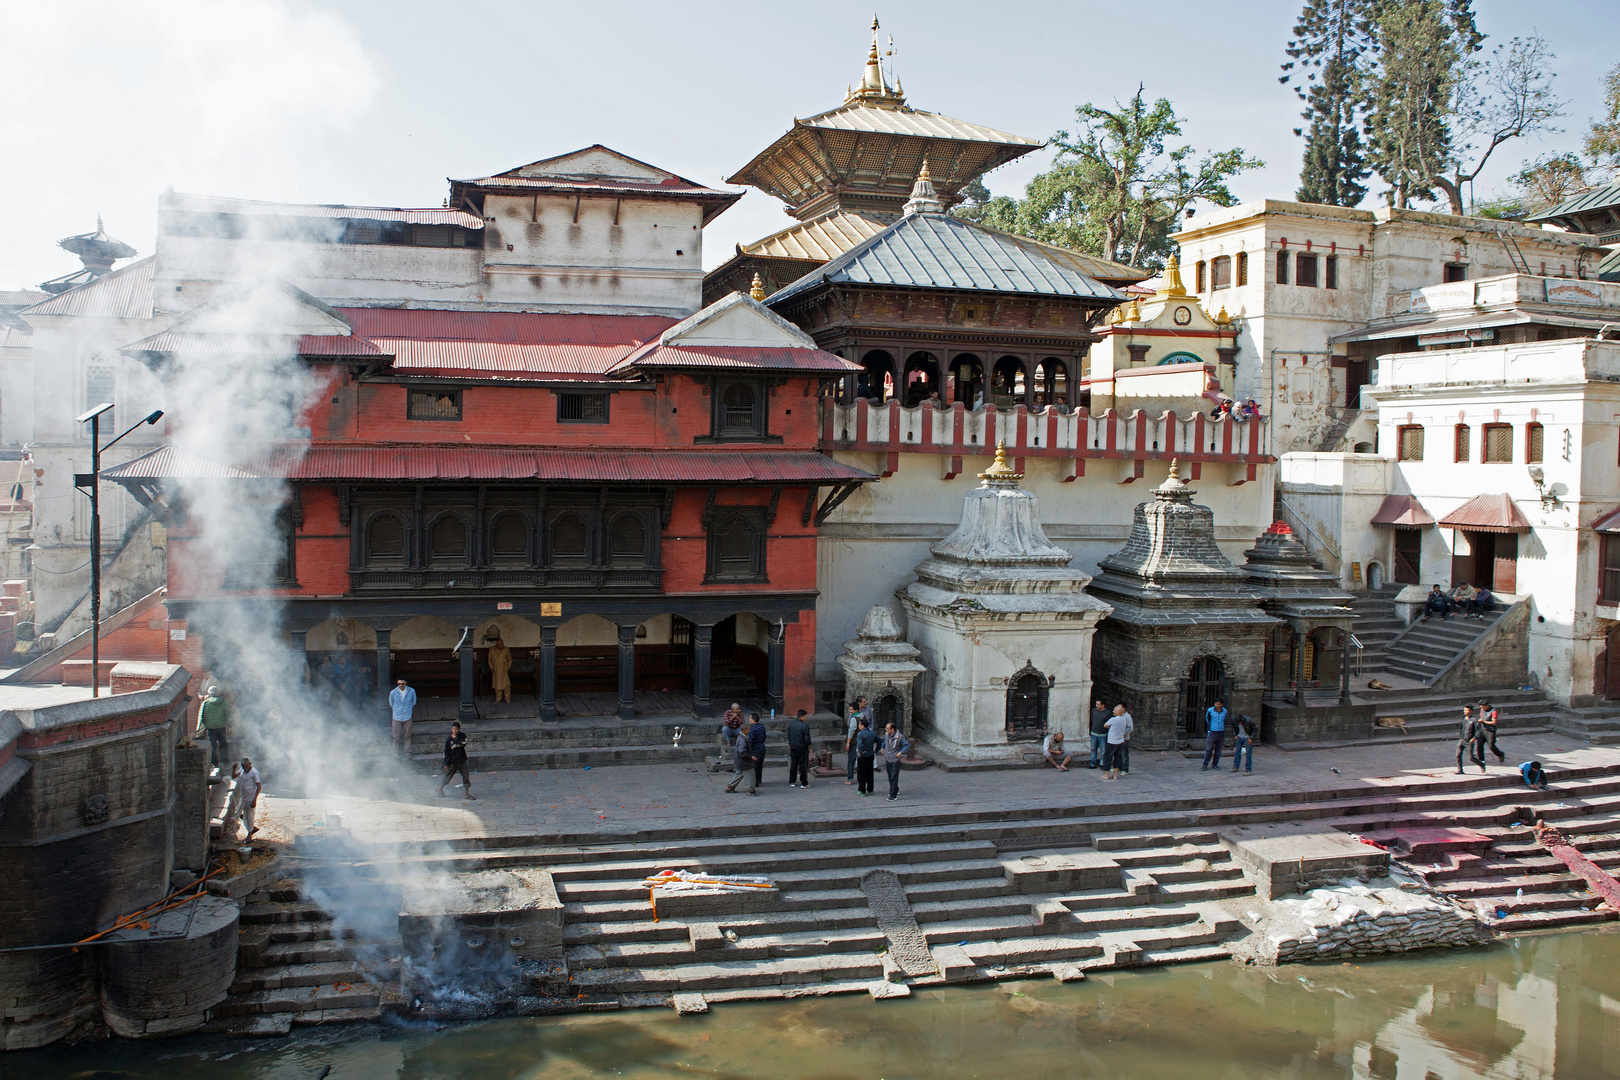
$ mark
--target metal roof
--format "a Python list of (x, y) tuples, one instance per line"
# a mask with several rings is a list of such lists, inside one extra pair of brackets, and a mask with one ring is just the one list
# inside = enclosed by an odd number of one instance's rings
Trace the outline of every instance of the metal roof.
[(269, 447), (240, 457), (249, 464), (230, 465), (215, 455), (186, 454), (167, 444), (124, 464), (103, 470), (102, 478), (120, 482), (171, 479), (408, 480), (526, 480), (657, 483), (802, 483), (827, 484), (871, 481), (876, 477), (814, 451), (760, 450), (556, 450), (505, 446), (341, 445)]
[(379, 350), (395, 357), (393, 369), (397, 374), (476, 377), (482, 374), (542, 374), (562, 377), (604, 374), (678, 321), (662, 316), (571, 314), (360, 308), (338, 309), (350, 322), (356, 335), (374, 342)]
[[(703, 223), (707, 222), (741, 198), (745, 193), (708, 187), (600, 144), (595, 144), (580, 150), (531, 163), (502, 173), (475, 179), (451, 180), (451, 201), (459, 205), (465, 203), (482, 209), (481, 194), (491, 191), (529, 193), (550, 192), (564, 194), (644, 198), (669, 198), (699, 202), (703, 207)], [(572, 159), (585, 159), (593, 153), (604, 154), (661, 177), (644, 180), (630, 176), (606, 174), (595, 171), (568, 172), (565, 165)], [(555, 166), (548, 171), (540, 166)]]
[(1620, 206), (1620, 180), (1609, 184), (1593, 188), (1565, 199), (1546, 211), (1526, 218), (1527, 222), (1547, 222), (1613, 206)]
[(798, 125), (825, 129), (884, 133), (928, 138), (1003, 144), (1035, 148), (1044, 144), (1040, 141), (1030, 139), (936, 113), (903, 107), (896, 109), (874, 107), (858, 103), (852, 103), (797, 121)]
[(1598, 264), (1597, 271), (1599, 280), (1607, 282), (1620, 282), (1620, 247), (1612, 251)]
[(732, 346), (681, 346), (653, 345), (626, 358), (615, 370), (626, 371), (637, 368), (715, 368), (802, 372), (820, 372), (840, 375), (862, 370), (859, 365), (815, 348)]
[(110, 272), (85, 285), (74, 288), (18, 312), (21, 316), (62, 316), (122, 319), (146, 319), (152, 317), (154, 256), (148, 257)]
[(294, 204), (244, 199), (225, 196), (173, 193), (164, 204), (164, 208), (182, 212), (244, 215), (392, 221), (416, 224), (447, 224), (472, 229), (483, 229), (483, 218), (461, 210), (434, 208), (417, 209), (355, 206), (339, 204)]
[(769, 297), (771, 306), (825, 282), (903, 286), (1091, 298), (1115, 302), (1124, 301), (1126, 294), (1087, 275), (1080, 268), (1085, 256), (990, 229), (940, 213), (913, 213)]
[(788, 228), (748, 245), (741, 246), (740, 254), (824, 262), (831, 260), (862, 241), (870, 238), (890, 225), (896, 216), (846, 211), (839, 211)]
[(1361, 328), (1331, 336), (1329, 341), (1334, 343), (1356, 341), (1386, 340), (1425, 336), (1457, 331), (1492, 329), (1517, 325), (1533, 324), (1595, 330), (1614, 321), (1598, 315), (1587, 317), (1555, 314), (1539, 306), (1532, 308), (1514, 308), (1482, 314), (1469, 313)]
[(1435, 524), (1435, 519), (1425, 510), (1414, 496), (1393, 494), (1386, 497), (1370, 520), (1370, 524), (1401, 528), (1421, 528)]
[(1438, 520), (1440, 526), (1468, 530), (1501, 533), (1523, 533), (1532, 531), (1532, 525), (1524, 518), (1510, 496), (1501, 493), (1477, 495), (1457, 509)]

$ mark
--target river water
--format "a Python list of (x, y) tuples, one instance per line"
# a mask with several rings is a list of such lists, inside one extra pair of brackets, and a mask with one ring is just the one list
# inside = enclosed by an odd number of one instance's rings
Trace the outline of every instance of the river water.
[(0, 1075), (10, 1080), (159, 1080), (308, 1080), (328, 1064), (331, 1080), (490, 1080), (711, 1077), (727, 1080), (969, 1078), (1119, 1078), (1123, 1080), (1290, 1080), (1325, 1077), (1377, 1080), (1519, 1080), (1620, 1078), (1620, 932), (1585, 932), (1523, 938), (1482, 949), (1352, 963), (1262, 969), (1217, 963), (1123, 972), (1063, 986), (1048, 979), (932, 991), (880, 1002), (857, 996), (718, 1006), (707, 1016), (678, 1018), (669, 1010), (506, 1020), (439, 1028), (306, 1029), (292, 1038), (254, 1042), (200, 1037), (145, 1044), (115, 1042), (0, 1056)]

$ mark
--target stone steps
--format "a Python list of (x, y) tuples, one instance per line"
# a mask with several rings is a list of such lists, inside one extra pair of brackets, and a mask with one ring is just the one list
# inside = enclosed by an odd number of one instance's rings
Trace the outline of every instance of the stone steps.
[(761, 961), (724, 961), (661, 966), (643, 970), (611, 968), (587, 969), (574, 974), (573, 983), (581, 992), (656, 993), (692, 992), (838, 981), (882, 979), (884, 971), (882, 960), (873, 954), (833, 954), (811, 957), (784, 958)]

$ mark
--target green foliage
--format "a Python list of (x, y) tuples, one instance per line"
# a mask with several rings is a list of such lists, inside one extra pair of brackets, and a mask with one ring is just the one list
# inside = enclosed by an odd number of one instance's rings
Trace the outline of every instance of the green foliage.
[(1181, 122), (1167, 98), (1149, 103), (1141, 86), (1131, 100), (1110, 110), (1087, 103), (1077, 108), (1077, 130), (1056, 132), (1051, 143), (1058, 150), (1052, 167), (1028, 183), (1023, 200), (990, 197), (980, 184), (963, 190), (967, 200), (953, 212), (972, 221), (1133, 265), (1157, 268), (1174, 248), (1169, 238), (1186, 209), (1198, 200), (1225, 207), (1237, 201), (1226, 185), (1231, 176), (1264, 165), (1238, 148), (1200, 155), (1190, 146), (1170, 146), (1171, 140), (1181, 138)]
[(1452, 113), (1454, 96), (1465, 71), (1465, 62), (1484, 38), (1476, 28), (1469, 0), (1384, 0), (1373, 23), (1379, 58), (1370, 81), (1368, 110), (1365, 122), (1369, 161), (1376, 173), (1390, 186), (1390, 203), (1408, 209), (1414, 200), (1435, 198), (1436, 179), (1453, 159)]
[(1373, 17), (1376, 0), (1307, 0), (1286, 51), (1290, 58), (1279, 81), (1287, 85), (1298, 75), (1295, 91), (1307, 106), (1301, 116), (1310, 124), (1297, 197), (1300, 201), (1354, 207), (1366, 193), (1367, 165), (1358, 127), (1358, 115), (1366, 96), (1366, 64), (1374, 52)]
[(1592, 121), (1584, 140), (1583, 149), (1596, 167), (1612, 174), (1620, 171), (1620, 63), (1605, 76), (1605, 104), (1602, 116)]

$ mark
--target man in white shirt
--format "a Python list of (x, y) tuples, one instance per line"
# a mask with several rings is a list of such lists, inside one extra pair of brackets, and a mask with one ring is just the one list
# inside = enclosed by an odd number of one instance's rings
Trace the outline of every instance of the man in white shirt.
[(1052, 731), (1047, 734), (1042, 745), (1042, 752), (1044, 760), (1055, 767), (1059, 771), (1068, 771), (1068, 766), (1073, 756), (1064, 749), (1064, 734), (1060, 731)]
[(255, 824), (256, 805), (262, 786), (260, 774), (249, 758), (244, 757), (241, 761), (242, 774), (237, 781), (237, 789), (242, 822), (246, 830), (246, 839), (250, 839), (259, 831)]
[(1134, 721), (1122, 702), (1114, 707), (1114, 714), (1104, 725), (1107, 732), (1103, 766), (1104, 770), (1103, 780), (1117, 780), (1122, 772), (1128, 772), (1128, 740), (1134, 728)]

